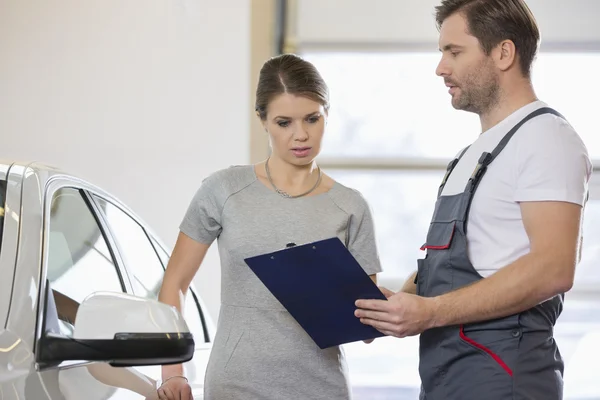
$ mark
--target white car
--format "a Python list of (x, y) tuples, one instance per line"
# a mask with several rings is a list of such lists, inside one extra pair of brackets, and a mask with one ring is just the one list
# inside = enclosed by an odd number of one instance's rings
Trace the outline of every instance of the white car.
[(147, 226), (117, 199), (92, 184), (44, 165), (0, 162), (0, 399), (128, 400), (156, 398), (155, 384), (160, 378), (160, 364), (192, 359), (184, 364), (195, 398), (201, 400), (206, 365), (215, 328), (192, 285), (188, 293), (183, 314), (193, 341), (175, 309), (156, 301), (169, 253)]

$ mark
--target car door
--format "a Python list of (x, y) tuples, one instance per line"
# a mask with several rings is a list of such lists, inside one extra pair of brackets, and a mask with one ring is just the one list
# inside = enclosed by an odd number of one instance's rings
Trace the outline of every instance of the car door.
[[(45, 215), (44, 234), (46, 238), (45, 253), (46, 289), (42, 300), (45, 307), (41, 320), (42, 331), (41, 335), (52, 333), (69, 337), (73, 337), (74, 323), (78, 305), (89, 295), (98, 291), (124, 292), (132, 289), (125, 272), (119, 267), (110, 239), (100, 221), (89, 195), (79, 187), (63, 182), (61, 186), (49, 191), (45, 199), (51, 203), (45, 208), (50, 211)], [(45, 366), (41, 368), (40, 373), (45, 392), (50, 399), (81, 400), (135, 400), (156, 398), (155, 381), (133, 368), (114, 368), (106, 363), (91, 363), (84, 360), (75, 362), (65, 362), (56, 366)]]
[[(130, 278), (134, 294), (141, 297), (157, 299), (168, 258), (168, 254), (159, 244), (157, 239), (148, 234), (149, 229), (124, 206), (113, 199), (109, 199), (94, 194), (94, 200), (98, 206), (114, 239), (118, 251)], [(188, 326), (194, 337), (196, 348), (193, 360), (184, 364), (185, 375), (189, 380), (195, 399), (202, 399), (204, 378), (209, 355), (211, 339), (211, 330), (207, 315), (204, 314), (197, 294), (191, 287), (187, 294), (183, 314)], [(136, 368), (140, 372), (156, 378), (161, 377), (161, 366)]]

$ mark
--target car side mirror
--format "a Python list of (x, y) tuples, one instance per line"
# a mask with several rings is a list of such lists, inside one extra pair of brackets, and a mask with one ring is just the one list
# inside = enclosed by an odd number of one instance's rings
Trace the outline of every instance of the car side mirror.
[(193, 338), (183, 318), (176, 308), (155, 300), (138, 297), (122, 293), (96, 292), (88, 297), (79, 305), (76, 316), (73, 337), (66, 337), (59, 334), (45, 333), (37, 343), (38, 363), (43, 364), (59, 364), (65, 361), (91, 361), (106, 362), (113, 366), (125, 367), (133, 366), (161, 365), (182, 363), (192, 359), (195, 347)]

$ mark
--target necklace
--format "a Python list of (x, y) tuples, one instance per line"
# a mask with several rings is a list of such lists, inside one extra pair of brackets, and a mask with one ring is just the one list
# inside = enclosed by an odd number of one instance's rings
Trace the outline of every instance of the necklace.
[(268, 158), (265, 164), (265, 169), (268, 181), (276, 192), (283, 197), (288, 198), (297, 198), (305, 196), (314, 191), (319, 185), (322, 179), (322, 172), (319, 166), (318, 171), (319, 175), (317, 180), (315, 184), (312, 188), (305, 192), (301, 194), (297, 195), (291, 195), (284, 191), (277, 188), (272, 179), (270, 173), (269, 164), (268, 166), (269, 158)]

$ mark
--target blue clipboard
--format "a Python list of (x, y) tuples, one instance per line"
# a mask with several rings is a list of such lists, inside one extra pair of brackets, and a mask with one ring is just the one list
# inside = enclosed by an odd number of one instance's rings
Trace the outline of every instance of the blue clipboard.
[(359, 299), (387, 299), (344, 245), (338, 238), (331, 238), (245, 259), (246, 263), (256, 275), (321, 349), (352, 342), (385, 336), (371, 326), (362, 324), (354, 314), (356, 309), (355, 301)]

